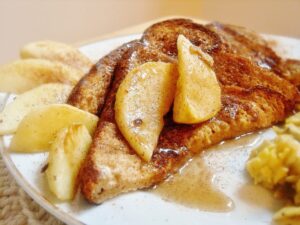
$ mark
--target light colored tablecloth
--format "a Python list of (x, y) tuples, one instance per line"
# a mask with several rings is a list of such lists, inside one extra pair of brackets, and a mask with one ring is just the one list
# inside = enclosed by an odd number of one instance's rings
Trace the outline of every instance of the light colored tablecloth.
[(37, 224), (54, 225), (63, 224), (47, 212), (30, 198), (16, 183), (6, 168), (1, 155), (0, 156), (0, 218), (0, 224), (14, 225), (22, 225), (28, 224), (33, 225)]

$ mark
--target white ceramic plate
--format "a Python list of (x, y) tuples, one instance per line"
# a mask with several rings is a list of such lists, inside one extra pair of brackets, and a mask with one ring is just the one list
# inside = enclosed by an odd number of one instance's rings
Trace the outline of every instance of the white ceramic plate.
[[(245, 170), (245, 163), (252, 149), (260, 143), (264, 139), (273, 137), (275, 135), (269, 129), (256, 134), (248, 135), (215, 147), (206, 152), (204, 156), (208, 165), (214, 174), (214, 184), (234, 201), (235, 205), (234, 210), (224, 213), (207, 212), (186, 207), (175, 203), (164, 201), (161, 197), (147, 191), (139, 191), (122, 195), (97, 206), (88, 204), (80, 195), (71, 203), (65, 203), (57, 202), (47, 188), (44, 176), (41, 172), (41, 168), (46, 164), (47, 153), (25, 154), (16, 154), (7, 152), (7, 147), (11, 137), (5, 135), (1, 140), (0, 144), (1, 153), (8, 169), (22, 188), (39, 204), (58, 218), (68, 224), (98, 224), (105, 225), (120, 224), (127, 225), (154, 224), (158, 225), (175, 224), (202, 224), (211, 225), (254, 224), (259, 225), (268, 224), (272, 224), (272, 215), (281, 205), (281, 203), (273, 199), (270, 193), (262, 188), (254, 186), (248, 176)], [(95, 61), (116, 47), (124, 43), (134, 39), (139, 38), (140, 35), (131, 35), (129, 36), (119, 37), (94, 43), (81, 47), (80, 50)], [(300, 59), (300, 40), (282, 37), (272, 36), (265, 36), (269, 39), (276, 41), (277, 45), (274, 46), (282, 56), (296, 58)], [(4, 104), (13, 99), (6, 94), (0, 94), (0, 103)]]

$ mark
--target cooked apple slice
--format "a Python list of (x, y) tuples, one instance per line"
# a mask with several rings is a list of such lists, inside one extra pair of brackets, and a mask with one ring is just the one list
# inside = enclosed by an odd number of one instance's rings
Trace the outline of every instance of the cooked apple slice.
[(0, 114), (0, 135), (13, 133), (16, 131), (19, 124), (26, 114), (27, 114), (34, 108), (51, 104), (60, 103), (65, 103), (68, 97), (71, 90), (72, 90), (72, 86), (66, 84), (54, 83), (49, 84), (45, 84), (24, 93), (16, 97), (14, 101), (8, 104)]
[(173, 100), (176, 86), (177, 74), (175, 66), (169, 63), (157, 62), (149, 62), (135, 68), (129, 72), (121, 84), (116, 94), (115, 111), (115, 118), (120, 131), (131, 146), (137, 153), (140, 157), (147, 161), (151, 159), (154, 150), (157, 144), (158, 138), (164, 124), (163, 117), (169, 110)]
[(213, 65), (213, 60), (211, 56), (205, 53), (199, 48), (195, 46), (187, 39), (183, 35), (179, 35), (177, 40), (178, 56), (178, 63), (179, 79), (178, 77), (176, 92), (174, 101), (173, 116), (174, 121), (179, 123), (190, 124), (198, 123), (209, 119), (216, 115), (221, 107), (221, 90), (215, 74), (212, 67)]
[(65, 127), (69, 126), (73, 124), (81, 124), (85, 125), (91, 134), (94, 132), (98, 119), (98, 117), (92, 114), (69, 105), (65, 104), (52, 104), (54, 105), (45, 106), (37, 108), (33, 110), (28, 114), (24, 118), (21, 122), (13, 138), (10, 146), (10, 150), (20, 152), (33, 152), (49, 150), (52, 141), (53, 141), (56, 134), (59, 130)]
[(51, 192), (54, 193), (57, 198), (61, 200), (71, 200), (74, 196), (76, 192), (77, 182), (77, 177), (80, 167), (84, 160), (87, 152), (92, 141), (92, 139), (88, 131), (84, 125), (77, 124), (64, 128), (58, 132), (51, 146), (48, 158), (48, 167), (46, 171), (46, 175)]
[(21, 48), (20, 55), (22, 59), (34, 58), (41, 59), (47, 59), (54, 62), (58, 62), (63, 63), (80, 70), (84, 72), (88, 72), (92, 65), (92, 62), (84, 55), (80, 51), (74, 47), (66, 44), (52, 41), (40, 41), (36, 42), (30, 43)]
[(19, 94), (29, 90), (42, 84), (49, 83), (65, 83), (75, 85), (77, 82), (84, 74), (82, 71), (69, 66), (62, 63), (49, 61), (44, 59), (25, 59), (23, 60), (18, 60), (9, 64), (4, 65), (0, 66), (0, 91), (5, 92), (9, 92)]

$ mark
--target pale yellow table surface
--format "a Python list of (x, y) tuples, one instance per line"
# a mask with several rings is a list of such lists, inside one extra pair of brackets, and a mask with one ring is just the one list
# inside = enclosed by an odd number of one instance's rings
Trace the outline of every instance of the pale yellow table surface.
[(28, 42), (44, 39), (48, 39), (70, 43), (76, 43), (83, 40), (87, 40), (131, 26), (162, 17), (173, 15), (179, 15), (188, 16), (205, 20), (218, 20), (223, 22), (243, 25), (263, 33), (270, 33), (296, 37), (300, 37), (300, 0), (105, 0), (0, 0), (0, 64), (8, 62), (14, 59), (18, 56), (18, 51), (21, 46)]

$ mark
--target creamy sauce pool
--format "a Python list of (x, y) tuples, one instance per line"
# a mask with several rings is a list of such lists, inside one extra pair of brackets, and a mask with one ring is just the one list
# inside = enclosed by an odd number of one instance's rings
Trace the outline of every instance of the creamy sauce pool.
[(214, 175), (206, 165), (202, 157), (198, 156), (191, 161), (183, 168), (176, 174), (155, 188), (154, 192), (162, 196), (166, 200), (171, 201), (193, 208), (198, 208), (203, 210), (208, 211), (224, 212), (229, 211), (233, 208), (234, 204), (232, 200), (219, 190), (213, 185)]
[[(155, 187), (152, 191), (156, 194), (161, 196), (164, 200), (178, 203), (191, 208), (196, 208), (204, 211), (219, 212), (226, 212), (230, 211), (234, 208), (234, 204), (233, 200), (221, 191), (214, 182), (216, 177), (214, 171), (222, 167), (225, 159), (220, 160), (219, 156), (214, 157), (223, 147), (235, 150), (240, 149), (244, 150), (247, 155), (247, 149), (252, 148), (254, 143), (256, 143), (260, 137), (258, 134), (250, 134), (233, 140), (224, 142), (212, 148), (208, 151), (195, 157), (191, 160), (176, 174), (170, 177), (165, 181)], [(231, 158), (232, 154), (228, 154), (228, 160)], [(208, 157), (210, 161), (207, 165), (207, 162)], [(211, 158), (216, 158), (212, 160)]]

